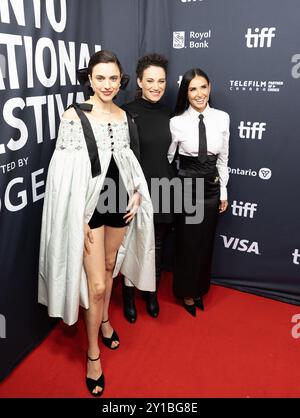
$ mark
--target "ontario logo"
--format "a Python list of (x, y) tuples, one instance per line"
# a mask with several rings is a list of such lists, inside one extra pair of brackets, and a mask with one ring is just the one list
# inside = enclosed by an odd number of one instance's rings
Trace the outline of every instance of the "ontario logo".
[(250, 169), (246, 169), (234, 168), (228, 167), (228, 171), (230, 175), (238, 175), (252, 177), (258, 177), (263, 180), (268, 180), (271, 178), (272, 174), (272, 173), (271, 169), (267, 168), (261, 168), (258, 172), (254, 170)]

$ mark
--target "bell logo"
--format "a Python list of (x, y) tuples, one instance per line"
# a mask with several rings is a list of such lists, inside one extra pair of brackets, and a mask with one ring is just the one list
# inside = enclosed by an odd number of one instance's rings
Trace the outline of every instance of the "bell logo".
[(257, 242), (252, 242), (251, 244), (248, 240), (242, 239), (242, 240), (238, 238), (232, 237), (228, 238), (228, 237), (224, 235), (219, 235), (223, 238), (224, 246), (224, 247), (229, 249), (229, 248), (243, 252), (251, 253), (255, 253), (256, 255), (260, 255), (258, 244)]
[(246, 127), (244, 121), (240, 121), (240, 123), (238, 127), (239, 131), (239, 136), (240, 138), (253, 139), (262, 139), (262, 135), (266, 130), (266, 123), (255, 122), (251, 123), (252, 122), (247, 122)]
[(260, 30), (259, 28), (255, 28), (254, 31), (255, 32), (253, 35), (251, 27), (250, 29), (249, 27), (245, 36), (247, 41), (246, 42), (246, 46), (249, 48), (264, 48), (265, 46), (269, 48), (271, 47), (272, 39), (273, 38), (275, 37), (275, 33), (276, 29), (275, 27), (267, 28), (268, 27), (264, 27)]
[(176, 31), (174, 32), (173, 33), (173, 48), (178, 49), (185, 48), (185, 32), (183, 31)]
[(272, 171), (270, 169), (266, 168), (262, 168), (260, 169), (258, 174), (261, 179), (266, 180), (270, 179), (272, 175)]

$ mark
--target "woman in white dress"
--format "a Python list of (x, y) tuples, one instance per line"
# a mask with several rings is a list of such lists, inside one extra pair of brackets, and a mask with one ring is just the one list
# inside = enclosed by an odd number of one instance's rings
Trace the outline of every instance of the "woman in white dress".
[[(112, 101), (122, 85), (123, 77), (122, 67), (114, 54), (107, 51), (99, 51), (91, 57), (86, 74), (94, 94), (85, 103), (72, 105), (64, 114), (61, 121), (56, 147), (49, 166), (43, 213), (40, 252), (39, 287), (39, 302), (48, 306), (49, 316), (61, 317), (66, 324), (73, 325), (78, 319), (79, 304), (85, 308), (85, 322), (88, 341), (86, 382), (88, 389), (93, 396), (101, 396), (104, 390), (104, 377), (100, 360), (100, 351), (98, 337), (100, 329), (103, 343), (111, 349), (119, 348), (119, 338), (109, 322), (109, 305), (113, 280), (119, 271), (126, 275), (140, 290), (155, 291), (155, 277), (153, 211), (147, 185), (138, 161), (139, 153), (137, 131), (132, 118)], [(107, 178), (113, 179), (113, 183), (103, 184)]]

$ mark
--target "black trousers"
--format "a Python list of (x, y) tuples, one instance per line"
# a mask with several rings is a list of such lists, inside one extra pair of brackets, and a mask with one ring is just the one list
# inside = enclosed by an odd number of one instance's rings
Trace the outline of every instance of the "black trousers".
[[(172, 224), (164, 223), (154, 223), (155, 235), (155, 257), (156, 279), (156, 290), (157, 290), (159, 283), (162, 269), (163, 265), (163, 261), (165, 248), (166, 236), (167, 238), (168, 233), (171, 229)], [(124, 283), (126, 287), (126, 280)]]
[(155, 251), (156, 273), (156, 277), (157, 287), (159, 282), (160, 279), (163, 262), (165, 246), (165, 243), (167, 235), (171, 228), (171, 224), (167, 223), (156, 223), (154, 224), (155, 234)]
[(218, 173), (216, 166), (216, 156), (208, 156), (207, 163), (201, 164), (193, 157), (186, 157), (180, 156), (180, 164), (179, 177), (183, 182), (185, 178), (192, 178), (192, 193), (193, 201), (195, 201), (196, 191), (196, 178), (204, 178), (204, 218), (202, 222), (197, 224), (186, 224), (186, 216), (190, 215), (185, 212), (175, 215), (175, 251), (173, 288), (175, 295), (182, 298), (187, 297), (195, 298), (203, 295), (208, 292), (210, 286), (212, 258), (219, 203), (220, 189)]

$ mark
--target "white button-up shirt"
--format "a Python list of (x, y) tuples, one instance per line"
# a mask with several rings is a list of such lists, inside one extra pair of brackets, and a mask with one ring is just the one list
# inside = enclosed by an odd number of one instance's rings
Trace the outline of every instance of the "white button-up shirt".
[[(227, 185), (229, 177), (228, 168), (229, 142), (229, 116), (226, 112), (212, 108), (208, 104), (202, 113), (204, 117), (203, 121), (206, 127), (207, 149), (208, 154), (218, 155), (216, 166), (218, 170), (220, 179), (220, 200), (227, 200)], [(170, 128), (172, 136), (172, 142), (169, 148), (168, 157), (170, 163), (173, 161), (177, 146), (179, 154), (194, 157), (198, 157), (199, 132), (198, 128), (199, 124), (199, 112), (190, 106), (182, 115), (173, 117), (170, 121)]]

